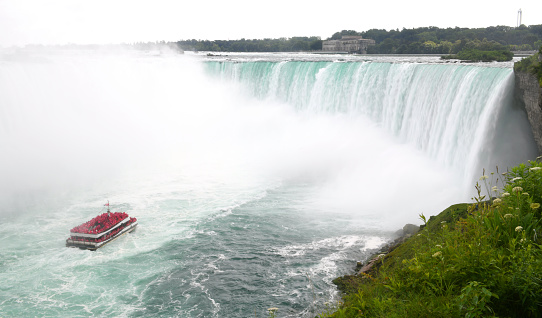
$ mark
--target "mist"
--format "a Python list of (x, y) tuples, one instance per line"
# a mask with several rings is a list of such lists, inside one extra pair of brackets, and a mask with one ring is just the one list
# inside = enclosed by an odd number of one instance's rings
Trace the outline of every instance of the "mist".
[(49, 54), (36, 53), (1, 63), (0, 82), (2, 113), (1, 148), (5, 150), (0, 160), (1, 189), (4, 206), (2, 213), (13, 211), (14, 201), (50, 200), (60, 196), (69, 197), (87, 191), (96, 191), (107, 194), (114, 186), (126, 191), (136, 183), (155, 183), (182, 177), (185, 182), (199, 183), (209, 179), (226, 185), (235, 183), (264, 184), (270, 187), (283, 183), (310, 184), (313, 190), (312, 207), (316, 211), (357, 216), (378, 216), (384, 220), (392, 217), (394, 226), (404, 221), (417, 222), (418, 213), (433, 214), (461, 198), (462, 183), (456, 175), (405, 143), (398, 140), (362, 116), (346, 116), (338, 114), (318, 114), (295, 110), (289, 105), (275, 101), (255, 99), (245, 94), (239, 84), (219, 82), (206, 76), (200, 62), (192, 57), (169, 54), (155, 56), (138, 52), (109, 53), (92, 51), (80, 52)]

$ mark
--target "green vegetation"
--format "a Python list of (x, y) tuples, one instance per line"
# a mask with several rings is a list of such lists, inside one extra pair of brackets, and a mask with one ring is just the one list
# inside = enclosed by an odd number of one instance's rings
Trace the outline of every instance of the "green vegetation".
[[(436, 27), (426, 27), (410, 29), (394, 30), (373, 29), (362, 32), (351, 30), (343, 30), (332, 35), (329, 39), (339, 39), (344, 35), (360, 35), (368, 39), (375, 39), (376, 45), (368, 48), (368, 54), (456, 54), (465, 49), (475, 49), (483, 51), (516, 51), (520, 50), (525, 51), (532, 50), (542, 45), (542, 25), (534, 25), (528, 26), (522, 25), (518, 27), (498, 26), (473, 29), (456, 27), (443, 29)], [(306, 51), (318, 51), (322, 49), (322, 38), (313, 36), (311, 37), (299, 37), (272, 39), (217, 40), (213, 41), (203, 40), (182, 40), (170, 43), (188, 51), (242, 52), (283, 52)]]
[(466, 48), (488, 51), (500, 50), (504, 49), (514, 51), (529, 51), (542, 45), (542, 25), (518, 26), (520, 27), (498, 26), (472, 29), (466, 28), (452, 28), (424, 27), (411, 29), (391, 30), (372, 29), (364, 32), (358, 32), (351, 30), (345, 30), (335, 33), (331, 38), (338, 38), (342, 35), (359, 35), (376, 41), (376, 45), (369, 48), (368, 53), (373, 54), (456, 54)]
[(484, 175), (476, 185), (478, 193), (474, 204), (454, 205), (428, 221), (424, 216), (419, 215), (426, 225), (416, 235), (379, 260), (379, 267), (370, 273), (347, 277), (340, 280), (350, 292), (343, 297), (344, 303), (340, 303), (333, 314), (321, 314), (324, 317), (542, 317), (542, 216), (541, 212), (542, 194), (542, 161), (531, 161), (513, 168), (509, 173)]
[(476, 49), (465, 49), (454, 55), (441, 56), (441, 59), (457, 59), (466, 61), (479, 62), (479, 61), (486, 62), (496, 61), (499, 62), (508, 61), (512, 60), (513, 56), (512, 52), (506, 50), (494, 51), (484, 51)]
[(176, 42), (177, 45), (188, 51), (205, 51), (228, 52), (285, 52), (308, 51), (316, 51), (322, 49), (322, 41), (320, 37), (294, 37), (292, 38), (266, 39), (257, 40), (257, 39), (248, 40), (244, 39), (238, 40), (226, 40), (206, 41), (191, 39), (193, 40), (183, 40)]
[(536, 54), (529, 57), (525, 58), (518, 62), (514, 63), (514, 71), (519, 72), (528, 72), (533, 74), (537, 76), (540, 85), (542, 88), (542, 64), (539, 59), (542, 54), (542, 45)]

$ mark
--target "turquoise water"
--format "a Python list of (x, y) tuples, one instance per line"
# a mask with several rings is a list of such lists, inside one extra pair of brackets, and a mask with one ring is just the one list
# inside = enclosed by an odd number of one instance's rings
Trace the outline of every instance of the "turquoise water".
[(478, 163), (480, 152), (494, 128), (486, 126), (502, 111), (503, 105), (511, 104), (510, 85), (513, 73), (510, 68), (435, 63), (349, 62), (326, 62), (288, 61), (276, 62), (252, 61), (241, 63), (208, 61), (206, 65), (208, 72), (227, 81), (234, 81), (242, 83), (248, 94), (267, 100), (277, 100), (291, 105), (297, 109), (314, 113), (338, 113), (369, 118), (402, 141), (406, 141), (437, 161), (463, 171), (468, 181), (472, 179), (473, 171), (466, 168), (470, 166), (476, 169), (476, 176), (479, 170)]
[[(474, 173), (467, 166), (481, 161), (471, 153), (481, 152), (498, 159), (501, 155), (488, 146), (505, 126), (494, 125), (503, 109), (513, 108), (509, 95), (513, 79), (509, 68), (449, 65), (403, 61), (359, 61), (337, 62), (308, 58), (293, 62), (290, 56), (273, 55), (265, 61), (230, 57), (231, 61), (206, 61), (198, 57), (169, 55), (153, 56), (138, 53), (64, 52), (53, 54), (39, 52), (0, 60), (0, 146), (4, 151), (0, 161), (0, 317), (38, 316), (51, 317), (105, 316), (138, 317), (265, 317), (269, 307), (277, 307), (279, 317), (312, 317), (340, 299), (331, 279), (352, 272), (354, 267), (386, 242), (407, 222), (419, 223), (418, 214), (432, 215), (458, 201), (468, 201), (466, 176)], [(64, 248), (69, 229), (99, 214), (108, 199), (113, 211), (124, 211), (139, 219), (138, 229), (95, 252)], [(523, 144), (514, 160), (527, 156), (533, 145)], [(525, 118), (513, 117), (520, 125)]]

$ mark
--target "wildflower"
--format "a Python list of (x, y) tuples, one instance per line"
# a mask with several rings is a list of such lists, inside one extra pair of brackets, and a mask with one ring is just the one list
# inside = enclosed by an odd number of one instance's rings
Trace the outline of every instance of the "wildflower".
[(536, 171), (542, 169), (542, 168), (537, 166), (537, 167), (530, 168), (529, 170), (532, 171)]
[(514, 178), (510, 181), (514, 182), (518, 180), (521, 180), (523, 178), (521, 177), (516, 177)]
[(488, 176), (484, 175), (482, 176), (481, 176), (479, 180), (484, 180), (488, 179)]
[(492, 187), (492, 191), (497, 192), (498, 192), (498, 190), (497, 186), (493, 186), (495, 187)]
[(274, 312), (278, 310), (278, 308), (274, 307), (266, 309), (271, 312)]
[(502, 175), (507, 175), (508, 173), (507, 172), (503, 172)]
[(517, 226), (515, 229), (516, 232), (521, 232), (523, 229), (523, 227), (521, 226)]
[(525, 237), (524, 239), (523, 237), (520, 241), (520, 243), (525, 243), (526, 241)]
[(522, 195), (529, 196), (529, 193), (525, 192), (521, 194), (524, 194)]
[(436, 247), (441, 248), (443, 247), (439, 244), (437, 244)]
[(501, 193), (503, 194), (500, 196), (505, 197), (506, 197), (510, 195), (511, 194), (507, 192), (503, 192), (505, 193)]
[(538, 156), (536, 159), (536, 160), (540, 160), (542, 157), (542, 156)]
[(441, 225), (442, 224), (446, 223), (446, 221), (441, 221)]
[(442, 255), (442, 253), (443, 252), (439, 251), (435, 253), (431, 256), (435, 258), (436, 257), (438, 257)]
[(531, 209), (535, 210), (539, 208), (540, 207), (540, 203), (531, 203), (530, 205)]
[(506, 219), (514, 217), (513, 216), (513, 214), (505, 214), (504, 217)]
[(511, 190), (515, 193), (524, 191), (523, 190), (523, 188), (518, 186), (519, 187), (515, 187)]
[(493, 200), (493, 205), (498, 205), (503, 201), (499, 198), (497, 198)]

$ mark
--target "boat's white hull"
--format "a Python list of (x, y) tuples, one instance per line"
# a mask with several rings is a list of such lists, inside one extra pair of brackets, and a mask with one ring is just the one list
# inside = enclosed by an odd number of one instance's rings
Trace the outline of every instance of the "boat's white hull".
[(115, 235), (104, 241), (100, 242), (87, 242), (78, 240), (74, 240), (70, 238), (66, 240), (66, 247), (76, 247), (82, 249), (95, 250), (115, 240), (121, 236), (127, 233), (134, 231), (139, 222), (136, 221), (128, 225)]

